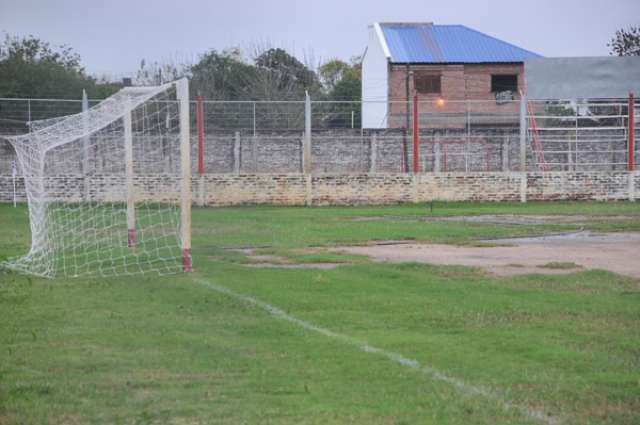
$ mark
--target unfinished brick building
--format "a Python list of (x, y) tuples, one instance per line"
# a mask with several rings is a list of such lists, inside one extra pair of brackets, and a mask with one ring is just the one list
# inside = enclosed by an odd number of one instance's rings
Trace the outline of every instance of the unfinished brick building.
[[(494, 125), (517, 113), (519, 94), (524, 85), (524, 60), (541, 56), (462, 25), (435, 25), (431, 23), (374, 23), (369, 30), (369, 43), (363, 62), (362, 92), (363, 96), (363, 128), (401, 128), (407, 126), (410, 121), (408, 106), (413, 96), (417, 94), (421, 114), (442, 117), (463, 115), (471, 111), (475, 115), (486, 113)], [(449, 125), (441, 124), (445, 127), (455, 126), (455, 119)]]

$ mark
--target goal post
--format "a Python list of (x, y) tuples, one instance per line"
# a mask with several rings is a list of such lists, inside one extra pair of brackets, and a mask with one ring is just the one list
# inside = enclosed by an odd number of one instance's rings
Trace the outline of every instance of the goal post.
[(192, 201), (191, 190), (191, 169), (190, 146), (190, 127), (189, 104), (189, 88), (187, 79), (183, 78), (176, 83), (177, 96), (179, 103), (180, 137), (180, 151), (181, 161), (180, 170), (181, 174), (180, 185), (181, 229), (180, 227), (181, 239), (181, 250), (183, 270), (187, 272), (192, 270), (191, 247), (191, 205)]
[(1, 262), (0, 266), (29, 274), (46, 277), (65, 276), (110, 276), (154, 273), (165, 274), (191, 270), (191, 172), (188, 79), (182, 79), (164, 85), (151, 87), (127, 87), (82, 113), (30, 123), (30, 133), (6, 138), (16, 150), (17, 162), (24, 178), (30, 219), (31, 246), (27, 254)]

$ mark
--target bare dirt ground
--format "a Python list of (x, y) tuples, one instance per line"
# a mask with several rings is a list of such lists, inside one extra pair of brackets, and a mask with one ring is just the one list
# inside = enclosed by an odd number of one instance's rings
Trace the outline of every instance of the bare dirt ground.
[(288, 264), (286, 258), (269, 254), (260, 254), (256, 253), (255, 249), (246, 248), (237, 250), (246, 254), (247, 254), (249, 259), (252, 263), (246, 265), (247, 267), (260, 268), (275, 268), (298, 269), (332, 269), (337, 267), (341, 264), (335, 263), (302, 263)]
[(640, 233), (596, 233), (585, 231), (570, 234), (542, 237), (503, 239), (489, 241), (503, 246), (473, 247), (438, 244), (408, 244), (340, 247), (335, 249), (346, 252), (367, 255), (375, 260), (393, 262), (421, 262), (433, 264), (474, 266), (483, 267), (498, 275), (508, 275), (530, 273), (563, 273), (574, 272), (581, 269), (603, 269), (624, 275), (640, 278)]

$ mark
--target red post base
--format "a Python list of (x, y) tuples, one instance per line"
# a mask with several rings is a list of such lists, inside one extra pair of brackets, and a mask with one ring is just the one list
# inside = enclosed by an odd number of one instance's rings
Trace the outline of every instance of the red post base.
[(192, 259), (190, 249), (183, 249), (182, 252), (182, 259), (183, 271), (186, 272), (191, 272), (192, 270)]
[(128, 229), (128, 247), (131, 247), (135, 246), (136, 242), (136, 233), (135, 229)]

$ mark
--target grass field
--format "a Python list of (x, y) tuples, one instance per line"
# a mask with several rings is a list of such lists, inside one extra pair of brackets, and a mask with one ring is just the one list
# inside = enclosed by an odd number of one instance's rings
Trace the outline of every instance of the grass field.
[[(587, 423), (640, 424), (640, 281), (599, 270), (557, 275), (494, 276), (480, 269), (408, 263), (389, 264), (323, 250), (329, 246), (381, 240), (414, 239), (418, 241), (470, 244), (482, 239), (574, 230), (640, 231), (640, 207), (629, 203), (556, 203), (502, 204), (455, 203), (434, 205), (433, 213), (424, 205), (378, 207), (320, 208), (251, 207), (193, 209), (194, 273), (162, 277), (152, 276), (88, 280), (74, 279), (35, 279), (0, 270), (0, 424), (81, 423), (129, 424), (270, 423), (458, 424)], [(463, 222), (428, 222), (410, 219), (427, 215), (504, 214), (578, 214), (594, 217), (580, 224), (509, 225)], [(26, 252), (29, 242), (27, 208), (0, 204), (0, 258)], [(277, 255), (288, 263), (344, 262), (335, 269), (247, 268), (252, 259), (234, 248), (257, 247), (259, 253)], [(364, 217), (389, 217), (381, 220), (355, 220)], [(626, 216), (625, 220), (607, 220), (606, 216)]]

